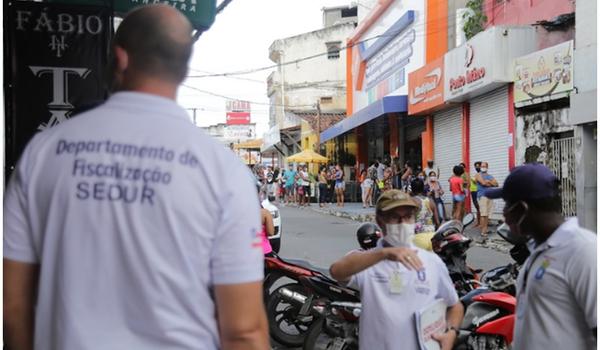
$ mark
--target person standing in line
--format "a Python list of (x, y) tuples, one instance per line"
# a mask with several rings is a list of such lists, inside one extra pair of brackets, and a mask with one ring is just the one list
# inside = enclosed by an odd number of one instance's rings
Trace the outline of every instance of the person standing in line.
[(450, 190), (452, 194), (453, 204), (453, 219), (461, 221), (463, 216), (463, 205), (465, 200), (464, 183), (462, 176), (464, 173), (464, 168), (459, 165), (453, 167), (453, 176), (449, 179), (450, 185)]
[(379, 158), (376, 159), (377, 169), (377, 177), (378, 181), (383, 181), (385, 176), (384, 173), (386, 166)]
[(416, 234), (423, 233), (434, 233), (436, 228), (440, 223), (435, 204), (427, 194), (425, 190), (424, 182), (420, 179), (414, 179), (411, 184), (411, 198), (419, 205), (419, 209), (416, 214), (416, 223), (415, 232)]
[(480, 171), (481, 166), (481, 162), (477, 160), (474, 164), (474, 168), (476, 172), (476, 174), (470, 178), (470, 188), (469, 186), (472, 202), (473, 204), (476, 209), (477, 214), (477, 218), (476, 225), (473, 227), (480, 227), (481, 223), (481, 216), (479, 204), (477, 196), (477, 182), (475, 178), (476, 176)]
[(470, 195), (470, 189), (469, 191), (470, 181), (470, 176), (468, 172), (468, 168), (467, 168), (465, 163), (461, 162), (459, 165), (463, 168), (463, 175), (462, 173), (461, 177), (463, 180), (463, 186), (465, 197), (465, 201), (464, 199), (461, 211), (462, 213), (461, 217), (465, 215), (467, 211), (466, 205), (467, 201), (467, 199)]
[(293, 165), (291, 162), (288, 166), (288, 168), (285, 172), (283, 176), (285, 183), (286, 200), (285, 203), (287, 205), (295, 203), (295, 196), (294, 189), (296, 174), (297, 176), (296, 171), (294, 171)]
[(362, 197), (363, 208), (372, 207), (372, 194), (373, 180), (369, 176), (366, 169), (363, 169), (360, 176), (361, 193)]
[[(25, 148), (6, 189), (3, 232), (4, 332), (7, 347), (14, 350), (31, 349), (65, 350), (144, 349), (269, 349), (268, 327), (262, 299), (263, 257), (259, 235), (261, 224), (255, 177), (235, 154), (193, 125), (186, 111), (176, 103), (177, 89), (186, 77), (193, 46), (192, 27), (186, 17), (173, 7), (161, 4), (142, 6), (128, 13), (118, 28), (112, 43), (111, 90), (115, 92), (101, 105), (35, 135)], [(121, 174), (102, 172), (118, 163), (133, 171), (134, 177), (125, 181)], [(155, 173), (152, 182), (134, 178), (135, 174)]]
[(348, 254), (330, 266), (331, 276), (337, 280), (359, 290), (361, 295), (362, 309), (359, 322), (359, 349), (375, 348), (384, 350), (403, 349), (419, 349), (419, 343), (414, 326), (415, 313), (431, 304), (438, 299), (443, 300), (447, 307), (446, 312), (447, 328), (444, 333), (433, 335), (434, 339), (438, 341), (442, 350), (451, 350), (457, 337), (464, 313), (464, 309), (459, 299), (445, 264), (436, 254), (416, 247), (413, 243), (415, 232), (415, 212), (418, 208), (416, 203), (404, 192), (397, 190), (390, 190), (382, 194), (376, 205), (376, 220), (384, 235), (375, 248), (361, 253)]
[(319, 177), (319, 206), (322, 207), (326, 204), (328, 196), (328, 181), (327, 168), (326, 166), (322, 166), (320, 170)]
[(329, 190), (328, 192), (330, 196), (329, 197), (329, 203), (332, 205), (337, 194), (335, 188), (335, 175), (336, 171), (335, 164), (331, 163), (328, 170), (329, 180)]
[(405, 164), (401, 178), (402, 184), (402, 190), (406, 192), (408, 192), (410, 187), (410, 182), (412, 181), (413, 177), (413, 170), (412, 165), (408, 160)]
[(392, 163), (393, 174), (394, 178), (393, 183), (393, 188), (398, 190), (401, 186), (401, 181), (400, 179), (402, 174), (401, 173), (401, 166), (400, 161), (398, 157), (394, 157)]
[(342, 207), (344, 206), (344, 193), (345, 189), (344, 174), (340, 164), (337, 164), (335, 170), (335, 184), (336, 200), (337, 206)]
[(483, 240), (486, 240), (488, 236), (488, 229), (489, 217), (493, 210), (493, 200), (485, 196), (484, 197), (485, 190), (494, 187), (498, 187), (498, 182), (492, 175), (488, 173), (488, 163), (482, 161), (480, 171), (475, 177), (477, 183), (478, 191), (478, 200), (480, 208), (481, 216), (481, 236)]
[(434, 167), (434, 160), (430, 159), (428, 159), (427, 162), (427, 167), (424, 169), (423, 170), (428, 177), (431, 172), (435, 172), (439, 178), (441, 176), (440, 174), (439, 167), (435, 167), (435, 170)]
[(393, 170), (388, 161), (386, 161), (385, 165), (383, 183), (384, 181), (384, 185), (383, 192), (393, 189), (393, 184), (394, 174)]
[(302, 167), (302, 171), (301, 173), (303, 190), (304, 194), (304, 198), (303, 202), (304, 206), (309, 206), (310, 198), (310, 184), (311, 186), (310, 176), (308, 172), (308, 167), (309, 166), (305, 165)]
[(438, 178), (436, 172), (432, 171), (428, 173), (429, 190), (429, 194), (433, 199), (436, 205), (439, 221), (440, 224), (446, 220), (445, 205), (444, 207), (443, 197), (444, 191)]
[[(512, 350), (540, 350), (557, 349), (588, 350), (597, 348), (597, 234), (580, 227), (576, 218), (565, 219), (562, 213), (562, 202), (560, 197), (559, 180), (546, 166), (539, 164), (526, 164), (513, 169), (506, 179), (502, 188), (485, 190), (485, 198), (503, 198), (506, 204), (503, 212), (505, 220), (513, 235), (527, 241), (531, 253), (519, 273), (517, 284), (517, 303)], [(484, 162), (481, 167), (488, 167)]]

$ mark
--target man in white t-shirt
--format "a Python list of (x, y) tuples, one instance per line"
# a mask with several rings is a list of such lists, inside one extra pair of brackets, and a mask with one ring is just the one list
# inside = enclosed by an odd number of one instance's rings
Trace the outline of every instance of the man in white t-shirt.
[(446, 332), (434, 335), (443, 350), (450, 350), (454, 344), (464, 312), (445, 265), (437, 255), (415, 247), (412, 242), (417, 204), (404, 192), (397, 190), (390, 190), (383, 193), (377, 202), (376, 211), (376, 221), (383, 230), (384, 238), (379, 240), (377, 248), (358, 254), (349, 254), (332, 265), (330, 269), (332, 277), (360, 290), (363, 309), (360, 317), (359, 340), (361, 349), (419, 349), (414, 318), (416, 312), (429, 306), (440, 298), (448, 307), (446, 315), (447, 327)]
[(559, 188), (560, 181), (546, 166), (539, 164), (526, 164), (513, 169), (505, 181), (502, 188), (485, 190), (484, 195), (492, 199), (501, 198), (505, 200), (504, 214), (507, 224), (515, 235), (530, 239), (528, 244), (531, 254), (520, 271), (517, 286), (517, 307), (512, 348), (516, 350), (547, 350), (556, 349), (585, 350), (596, 349), (597, 337), (597, 237), (595, 233), (580, 227), (576, 218), (565, 219), (562, 214), (562, 205)]
[(10, 349), (92, 350), (97, 349), (268, 349), (267, 324), (262, 301), (263, 258), (260, 242), (259, 204), (251, 174), (235, 155), (192, 124), (186, 112), (175, 101), (178, 86), (185, 78), (193, 43), (191, 26), (185, 17), (170, 6), (152, 5), (131, 12), (120, 25), (115, 37), (113, 51), (114, 86), (118, 91), (104, 104), (35, 136), (25, 149), (7, 188), (4, 206), (4, 312), (5, 338)]

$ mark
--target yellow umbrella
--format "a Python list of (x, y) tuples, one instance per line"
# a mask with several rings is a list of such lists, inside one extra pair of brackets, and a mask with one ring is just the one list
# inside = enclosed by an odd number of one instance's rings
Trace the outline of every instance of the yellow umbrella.
[(327, 163), (328, 159), (325, 157), (313, 151), (314, 150), (307, 149), (286, 158), (288, 162), (307, 163)]

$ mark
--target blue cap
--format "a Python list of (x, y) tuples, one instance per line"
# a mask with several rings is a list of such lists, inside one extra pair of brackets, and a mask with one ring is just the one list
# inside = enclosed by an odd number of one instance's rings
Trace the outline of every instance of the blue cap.
[(514, 168), (504, 182), (503, 187), (499, 188), (488, 189), (484, 191), (484, 196), (493, 199), (502, 198), (507, 201), (514, 202), (521, 200), (541, 199), (555, 197), (558, 193), (559, 180), (551, 170), (542, 164), (526, 164)]

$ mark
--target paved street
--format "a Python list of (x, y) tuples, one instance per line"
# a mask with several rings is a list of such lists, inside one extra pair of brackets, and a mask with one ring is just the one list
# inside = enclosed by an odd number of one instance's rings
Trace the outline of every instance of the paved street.
[[(318, 266), (328, 268), (331, 263), (351, 250), (358, 248), (358, 244), (355, 237), (355, 232), (360, 223), (352, 220), (319, 213), (307, 208), (303, 208), (279, 206), (281, 213), (283, 230), (281, 252), (282, 257), (305, 259)], [(510, 262), (512, 258), (508, 255), (494, 250), (481, 247), (472, 247), (468, 254), (468, 261), (471, 266), (485, 270)]]

